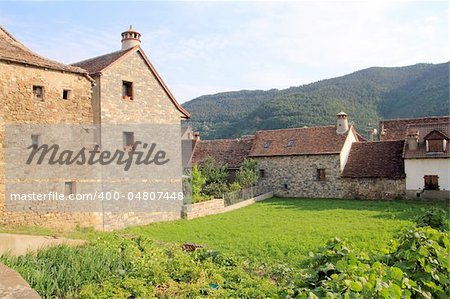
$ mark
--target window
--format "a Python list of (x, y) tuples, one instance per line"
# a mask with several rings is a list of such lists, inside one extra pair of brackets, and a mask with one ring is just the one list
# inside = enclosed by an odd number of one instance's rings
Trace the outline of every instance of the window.
[(265, 142), (263, 147), (266, 149), (269, 148), (272, 142), (273, 141), (267, 141)]
[(135, 141), (134, 140), (134, 132), (123, 132), (123, 145), (125, 150), (131, 150), (133, 146)]
[(265, 176), (265, 170), (264, 169), (260, 169), (259, 172), (259, 176), (262, 178), (266, 177)]
[(290, 139), (288, 142), (287, 147), (292, 147), (294, 144), (294, 139)]
[(41, 139), (41, 135), (31, 135), (31, 145), (33, 149), (37, 149), (42, 143)]
[(76, 192), (76, 182), (71, 181), (69, 182), (65, 182), (65, 191), (64, 191), (66, 196), (68, 195), (75, 194)]
[(326, 180), (326, 176), (325, 169), (317, 169), (316, 178), (316, 179), (320, 181), (324, 181)]
[(71, 90), (67, 89), (65, 89), (63, 90), (63, 94), (62, 96), (63, 100), (69, 100), (71, 97)]
[(288, 185), (286, 182), (284, 185), (284, 189), (287, 190), (289, 189)]
[(35, 100), (43, 101), (44, 97), (44, 90), (43, 86), (41, 86), (33, 85), (33, 95)]
[(428, 144), (428, 152), (442, 152), (444, 151), (443, 140), (427, 140)]
[(123, 99), (129, 100), (133, 100), (133, 83), (131, 82), (123, 81), (122, 92)]
[(439, 184), (438, 179), (440, 178), (436, 175), (425, 175), (424, 178), (424, 189), (427, 190), (439, 190)]

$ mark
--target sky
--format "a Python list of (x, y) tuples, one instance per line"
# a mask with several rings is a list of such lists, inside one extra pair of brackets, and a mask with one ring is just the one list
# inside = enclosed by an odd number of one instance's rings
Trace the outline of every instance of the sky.
[(37, 2), (18, 2), (0, 1), (0, 24), (26, 46), (41, 55), (65, 63), (72, 63), (89, 58), (120, 50), (121, 33), (131, 25), (142, 34), (142, 47), (154, 66), (180, 103), (202, 95), (234, 90), (288, 88), (342, 75), (373, 66), (393, 67), (422, 63), (440, 63), (449, 61), (449, 5), (447, 1), (420, 2), (416, 1), (369, 1), (307, 1), (195, 2), (183, 1), (95, 2), (89, 1), (77, 2), (59, 1)]

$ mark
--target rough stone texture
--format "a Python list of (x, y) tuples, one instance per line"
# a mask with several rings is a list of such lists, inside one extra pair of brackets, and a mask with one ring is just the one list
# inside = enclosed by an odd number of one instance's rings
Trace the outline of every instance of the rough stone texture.
[[(84, 75), (44, 69), (12, 63), (0, 62), (0, 104), (2, 108), (0, 116), (0, 224), (7, 225), (47, 226), (64, 230), (72, 229), (76, 226), (98, 226), (98, 219), (94, 213), (44, 213), (35, 211), (23, 212), (11, 212), (5, 211), (5, 178), (4, 167), (5, 125), (12, 124), (34, 123), (43, 124), (92, 124), (91, 83)], [(44, 101), (38, 101), (33, 98), (33, 85), (39, 85), (44, 87)], [(62, 100), (63, 89), (70, 89), (72, 94), (69, 100)], [(59, 182), (64, 187), (64, 178)]]
[[(345, 192), (344, 187), (340, 173), (340, 160), (339, 153), (335, 155), (313, 155), (291, 156), (254, 157), (258, 162), (259, 168), (265, 170), (265, 175), (260, 181), (258, 187), (266, 192), (273, 191), (275, 196), (291, 197), (328, 198), (342, 198)], [(323, 181), (317, 180), (317, 169), (325, 169), (326, 179)]]
[(344, 186), (344, 198), (367, 199), (380, 199), (384, 200), (401, 199), (405, 198), (406, 183), (404, 179), (371, 178), (343, 178), (342, 182)]
[(16, 271), (13, 270), (0, 263), (0, 298), (5, 299), (37, 299), (41, 298)]
[(180, 212), (134, 212), (118, 213), (114, 213), (104, 212), (104, 222), (103, 231), (111, 231), (128, 227), (133, 226), (149, 224), (149, 223), (167, 221), (176, 220), (181, 218)]

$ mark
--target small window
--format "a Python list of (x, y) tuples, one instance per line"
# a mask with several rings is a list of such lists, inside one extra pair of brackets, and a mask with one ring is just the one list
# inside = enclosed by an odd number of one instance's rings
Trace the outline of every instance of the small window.
[(124, 148), (128, 148), (131, 149), (135, 142), (134, 137), (134, 132), (123, 132), (123, 144)]
[(43, 86), (41, 86), (33, 85), (33, 95), (35, 100), (43, 101), (44, 97), (44, 90)]
[(424, 189), (427, 190), (439, 190), (439, 177), (436, 175), (425, 175), (424, 178)]
[(294, 139), (290, 139), (288, 142), (287, 147), (292, 147), (294, 144)]
[(267, 141), (265, 142), (263, 147), (266, 149), (269, 148), (272, 142), (273, 141)]
[(64, 191), (66, 196), (68, 195), (75, 194), (76, 192), (76, 182), (71, 181), (69, 182), (65, 182), (65, 191)]
[(260, 169), (259, 171), (259, 175), (262, 179), (263, 178), (265, 177), (265, 169)]
[(284, 183), (284, 189), (287, 190), (289, 189), (289, 187), (287, 183)]
[(42, 135), (31, 135), (31, 145), (33, 149), (37, 149), (38, 147), (42, 145), (41, 136)]
[(63, 94), (62, 96), (63, 100), (67, 100), (71, 99), (71, 90), (67, 89), (65, 89), (63, 90)]
[(317, 169), (316, 178), (316, 179), (320, 181), (324, 181), (326, 180), (326, 176), (325, 169)]
[(123, 99), (129, 100), (133, 100), (133, 83), (131, 82), (123, 81), (123, 86), (122, 91)]

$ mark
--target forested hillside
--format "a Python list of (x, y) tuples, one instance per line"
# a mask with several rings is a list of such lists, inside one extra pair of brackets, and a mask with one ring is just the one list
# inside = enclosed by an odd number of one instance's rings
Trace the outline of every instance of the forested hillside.
[(374, 127), (380, 118), (397, 118), (442, 115), (449, 115), (449, 62), (440, 64), (418, 64), (410, 66), (393, 68), (375, 67), (362, 70), (340, 77), (324, 80), (309, 84), (282, 90), (274, 89), (266, 91), (257, 90), (252, 92), (247, 90), (202, 96), (188, 102), (183, 105), (193, 115), (190, 123), (205, 139), (238, 137), (244, 134), (253, 134), (256, 130), (333, 124), (336, 113), (342, 110), (347, 112), (359, 131), (363, 132), (370, 127)]

